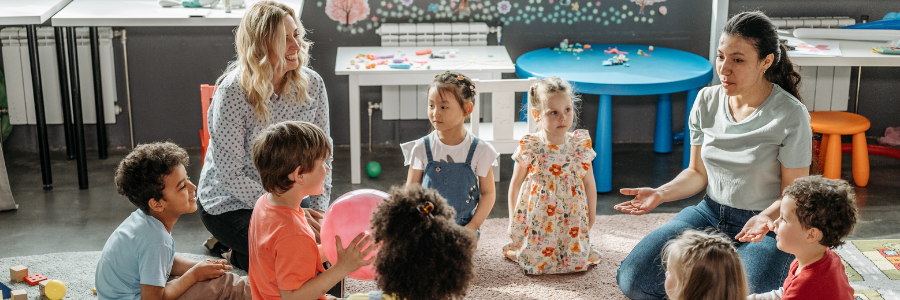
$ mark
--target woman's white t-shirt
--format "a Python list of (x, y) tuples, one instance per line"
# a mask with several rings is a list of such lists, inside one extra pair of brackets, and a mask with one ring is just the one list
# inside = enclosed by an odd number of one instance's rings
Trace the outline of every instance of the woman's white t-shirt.
[[(447, 145), (441, 142), (437, 135), (435, 130), (428, 135), (431, 143), (432, 160), (450, 163), (465, 163), (474, 135), (467, 131), (465, 139), (460, 143), (456, 145)], [(471, 166), (474, 173), (480, 177), (486, 177), (492, 166), (497, 166), (499, 154), (490, 143), (480, 139), (472, 158)], [(404, 165), (411, 165), (414, 170), (424, 170), (428, 162), (424, 141), (424, 137), (416, 140), (400, 144), (404, 155)]]

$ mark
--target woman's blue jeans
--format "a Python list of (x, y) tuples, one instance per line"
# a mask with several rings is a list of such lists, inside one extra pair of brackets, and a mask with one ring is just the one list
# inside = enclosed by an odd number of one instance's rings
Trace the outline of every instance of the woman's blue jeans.
[(736, 244), (748, 282), (750, 293), (762, 293), (777, 289), (782, 286), (794, 257), (777, 249), (774, 232), (769, 232), (762, 242), (747, 242), (741, 243), (734, 239), (749, 219), (761, 212), (738, 209), (716, 203), (707, 196), (701, 203), (685, 208), (670, 221), (656, 229), (642, 239), (621, 264), (618, 270), (616, 278), (622, 292), (628, 297), (635, 300), (650, 299), (665, 299), (666, 295), (664, 286), (665, 278), (665, 270), (662, 266), (661, 252), (666, 242), (675, 238), (685, 230), (714, 228), (731, 238)]

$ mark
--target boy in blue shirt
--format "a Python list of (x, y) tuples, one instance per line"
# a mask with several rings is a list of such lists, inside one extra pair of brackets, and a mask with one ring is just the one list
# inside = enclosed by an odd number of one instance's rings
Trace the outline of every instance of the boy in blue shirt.
[(225, 271), (233, 269), (224, 261), (216, 260), (194, 261), (176, 255), (171, 230), (181, 215), (196, 211), (196, 187), (187, 176), (185, 168), (188, 163), (188, 156), (185, 150), (170, 142), (138, 145), (117, 167), (115, 177), (118, 193), (127, 197), (138, 209), (122, 222), (109, 238), (103, 249), (95, 274), (95, 283), (99, 299), (251, 299), (250, 286), (246, 278)]

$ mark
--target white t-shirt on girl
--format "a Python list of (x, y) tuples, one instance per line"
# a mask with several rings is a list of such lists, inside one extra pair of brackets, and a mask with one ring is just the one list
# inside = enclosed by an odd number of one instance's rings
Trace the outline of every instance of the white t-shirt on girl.
[[(467, 131), (464, 141), (457, 145), (446, 145), (440, 141), (435, 131), (428, 134), (431, 144), (432, 158), (436, 161), (452, 163), (465, 163), (474, 135)], [(486, 177), (491, 167), (492, 166), (498, 166), (497, 158), (499, 154), (490, 143), (480, 139), (472, 158), (471, 166), (474, 173), (480, 177)], [(424, 170), (428, 162), (424, 141), (424, 137), (416, 140), (401, 144), (401, 146), (405, 159), (404, 165), (411, 165), (414, 170)]]

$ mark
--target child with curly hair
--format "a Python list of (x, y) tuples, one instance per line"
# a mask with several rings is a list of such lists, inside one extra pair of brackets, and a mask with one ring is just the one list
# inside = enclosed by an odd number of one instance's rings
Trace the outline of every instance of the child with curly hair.
[(781, 215), (774, 223), (778, 249), (795, 256), (782, 288), (767, 293), (751, 295), (748, 299), (765, 300), (788, 299), (794, 300), (809, 299), (853, 299), (854, 290), (850, 285), (840, 258), (832, 249), (844, 244), (843, 239), (850, 234), (857, 221), (857, 211), (853, 189), (846, 181), (838, 179), (828, 179), (821, 176), (810, 176), (796, 179), (792, 184), (784, 189), (780, 210)]
[(425, 300), (461, 299), (465, 297), (470, 282), (474, 276), (473, 256), (477, 239), (464, 228), (456, 224), (454, 220), (455, 211), (436, 190), (422, 187), (416, 184), (403, 187), (395, 187), (390, 190), (391, 198), (380, 204), (372, 219), (373, 234), (376, 241), (382, 243), (380, 250), (375, 259), (376, 283), (382, 291), (374, 291), (367, 294), (356, 294), (349, 296), (346, 300), (367, 300), (371, 299), (398, 300), (412, 299)]
[(512, 242), (503, 247), (504, 255), (519, 264), (526, 274), (555, 274), (587, 271), (588, 266), (599, 263), (600, 253), (593, 248), (588, 234), (596, 215), (596, 189), (591, 164), (596, 154), (591, 147), (591, 140), (587, 130), (570, 131), (574, 123), (576, 98), (570, 83), (558, 77), (551, 77), (540, 80), (532, 86), (529, 95), (530, 112), (540, 127), (539, 132), (524, 136), (512, 158), (516, 161), (508, 193), (510, 213), (509, 235)]

